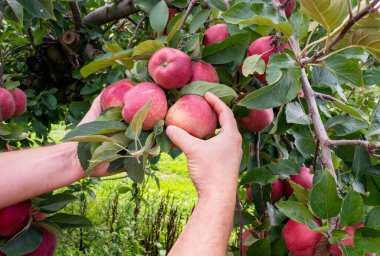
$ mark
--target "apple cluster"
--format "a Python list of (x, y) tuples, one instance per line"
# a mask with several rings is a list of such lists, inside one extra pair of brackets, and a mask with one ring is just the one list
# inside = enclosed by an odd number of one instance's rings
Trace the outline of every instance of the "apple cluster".
[(217, 124), (217, 117), (214, 111), (203, 97), (196, 95), (186, 95), (179, 98), (169, 109), (165, 90), (178, 89), (189, 83), (197, 81), (204, 81), (212, 83), (219, 83), (219, 78), (213, 66), (201, 60), (192, 62), (189, 56), (179, 50), (171, 48), (162, 48), (152, 55), (148, 63), (148, 71), (154, 82), (143, 82), (135, 85), (127, 79), (119, 81), (107, 87), (101, 95), (101, 104), (103, 109), (119, 106), (123, 107), (122, 112), (123, 119), (129, 124), (137, 112), (141, 109), (148, 103), (152, 101), (148, 114), (142, 125), (142, 130), (152, 130), (156, 123), (160, 120), (165, 120), (165, 126), (175, 125), (183, 129), (192, 135), (198, 138), (208, 138), (214, 135)]
[[(16, 235), (25, 228), (33, 214), (32, 211), (32, 204), (31, 200), (27, 200), (22, 202), (9, 206), (0, 210), (0, 239), (5, 238), (6, 240), (10, 239)], [(37, 226), (43, 234), (43, 237), (41, 242), (37, 249), (32, 252), (24, 255), (28, 256), (53, 256), (57, 243), (56, 235), (41, 226)], [(34, 219), (39, 220), (43, 219), (45, 217), (44, 214), (36, 212), (34, 215)], [(6, 254), (0, 252), (0, 256), (6, 256)]]
[(21, 89), (17, 88), (13, 90), (8, 90), (4, 88), (0, 87), (0, 121), (5, 121), (11, 118), (17, 117), (25, 113), (27, 104), (27, 98), (25, 94)]

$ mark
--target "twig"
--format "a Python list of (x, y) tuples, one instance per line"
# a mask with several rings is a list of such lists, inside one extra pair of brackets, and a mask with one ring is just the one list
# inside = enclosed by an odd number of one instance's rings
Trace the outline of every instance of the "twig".
[(239, 197), (238, 192), (236, 194), (236, 204), (238, 212), (239, 220), (239, 232), (238, 236), (239, 244), (239, 255), (242, 256), (243, 256), (243, 252), (242, 250), (243, 246), (243, 242), (242, 235), (244, 226), (244, 222), (242, 214), (242, 208)]
[(131, 46), (133, 41), (136, 37), (139, 29), (141, 27), (142, 23), (146, 17), (146, 15), (144, 14), (137, 24), (134, 32), (128, 44), (127, 49), (130, 49)]
[(314, 92), (314, 96), (317, 98), (329, 100), (333, 102), (335, 101), (340, 102), (341, 102), (341, 101), (330, 95), (325, 94), (316, 92)]
[(71, 10), (73, 17), (75, 28), (76, 31), (78, 31), (80, 30), (82, 26), (82, 22), (80, 9), (78, 3), (75, 1), (69, 2)]
[(182, 21), (179, 27), (178, 26), (178, 30), (181, 30), (182, 29), (184, 25), (186, 20), (190, 14), (191, 11), (194, 6), (197, 2), (197, 0), (191, 0), (186, 10), (185, 15), (185, 16)]
[(372, 12), (375, 7), (380, 1), (380, 0), (374, 0), (369, 4), (361, 11), (356, 15), (352, 17), (345, 26), (340, 33), (331, 40), (325, 48), (325, 49), (320, 51), (316, 51), (312, 57), (308, 58), (309, 57), (303, 58), (301, 60), (301, 64), (304, 65), (317, 62), (318, 58), (322, 57), (322, 56), (327, 54), (331, 48), (337, 44), (350, 30), (353, 25), (359, 20), (368, 14)]
[(318, 139), (316, 142), (315, 148), (314, 159), (313, 163), (314, 171), (316, 170), (316, 164), (318, 157), (319, 152), (319, 148), (320, 144)]
[(335, 147), (351, 145), (357, 145), (365, 149), (370, 150), (376, 149), (377, 147), (373, 145), (368, 141), (362, 140), (330, 140), (329, 143), (330, 147)]

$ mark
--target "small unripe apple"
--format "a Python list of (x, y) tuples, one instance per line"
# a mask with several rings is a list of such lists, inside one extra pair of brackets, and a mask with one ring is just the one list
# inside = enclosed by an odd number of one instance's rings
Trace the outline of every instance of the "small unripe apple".
[[(306, 189), (308, 189), (312, 188), (313, 184), (313, 180), (314, 174), (312, 174), (310, 173), (310, 169), (306, 167), (300, 167), (300, 174), (298, 175), (290, 175), (290, 179), (295, 183), (300, 185)], [(285, 182), (284, 187), (284, 193), (286, 197), (290, 197), (293, 192), (293, 188), (291, 186), (289, 182)]]
[(242, 117), (238, 119), (238, 121), (241, 127), (249, 131), (254, 132), (260, 132), (267, 128), (272, 122), (274, 117), (274, 114), (273, 109), (269, 109), (259, 110), (253, 109), (248, 116)]
[(153, 54), (148, 63), (148, 70), (150, 75), (156, 83), (165, 89), (181, 88), (190, 80), (192, 68), (192, 63), (190, 57), (183, 52), (179, 50), (172, 48), (162, 48)]
[[(287, 18), (289, 19), (293, 11), (296, 4), (296, 0), (290, 0), (286, 7), (285, 8), (285, 13)], [(286, 2), (288, 0), (280, 0), (281, 5), (282, 4)]]
[[(281, 179), (277, 179), (274, 183), (271, 184), (271, 189), (272, 187), (271, 194), (270, 193), (272, 203), (279, 201), (282, 198), (283, 194), (283, 182)], [(247, 199), (251, 202), (255, 201), (254, 200), (252, 194), (252, 190), (253, 184), (246, 188), (246, 193)]]
[(282, 236), (290, 253), (290, 255), (295, 256), (310, 256), (314, 255), (316, 245), (318, 244), (323, 236), (319, 233), (313, 231), (308, 228), (308, 226), (298, 223), (292, 220), (289, 220), (284, 227), (282, 231)]
[(0, 209), (0, 236), (7, 237), (11, 237), (18, 233), (18, 232), (22, 230), (27, 223), (28, 222), (32, 206), (31, 201), (27, 200), (20, 203), (15, 204), (2, 209)]
[(10, 119), (14, 114), (16, 108), (14, 100), (12, 95), (9, 91), (4, 88), (0, 87), (0, 110), (1, 114), (0, 117), (0, 121), (4, 121)]
[(133, 83), (127, 79), (123, 79), (114, 83), (109, 86), (102, 92), (100, 100), (103, 111), (104, 110), (111, 107), (122, 107), (123, 105), (123, 97), (126, 92), (132, 88), (133, 88)]
[(167, 101), (166, 96), (164, 92), (161, 87), (156, 84), (149, 82), (145, 82), (136, 85), (131, 89), (125, 93), (123, 98), (124, 106), (122, 112), (123, 119), (128, 123), (130, 123), (137, 112), (145, 106), (148, 102), (152, 101), (151, 106), (145, 120), (142, 125), (142, 130), (152, 130), (155, 125), (159, 120), (163, 120), (165, 118), (167, 111)]
[(215, 135), (215, 131), (217, 124), (217, 117), (215, 112), (204, 98), (200, 96), (196, 95), (185, 95), (178, 100), (168, 111), (165, 122), (166, 128), (170, 125), (178, 126), (193, 136), (202, 139), (211, 137)]
[(209, 45), (213, 43), (218, 43), (224, 40), (229, 37), (228, 26), (229, 25), (223, 24), (217, 24), (210, 27), (205, 31), (203, 39), (203, 45), (205, 46)]
[(13, 117), (17, 117), (22, 115), (22, 114), (26, 112), (27, 104), (27, 99), (26, 95), (21, 89), (17, 88), (11, 91), (10, 91), (13, 97), (15, 104), (15, 111), (13, 115)]
[(53, 256), (57, 245), (57, 239), (55, 234), (43, 228), (40, 228), (40, 229), (43, 233), (43, 237), (41, 242), (38, 248), (34, 251), (24, 255), (27, 256)]
[(219, 78), (217, 73), (215, 69), (212, 65), (201, 60), (197, 61), (192, 64), (192, 74), (189, 82), (202, 81), (213, 83), (219, 83)]

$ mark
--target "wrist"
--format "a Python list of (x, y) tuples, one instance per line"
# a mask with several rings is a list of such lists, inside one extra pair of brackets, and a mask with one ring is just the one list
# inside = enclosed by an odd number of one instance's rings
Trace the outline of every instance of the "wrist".
[(237, 185), (234, 186), (227, 187), (225, 186), (218, 186), (213, 188), (209, 188), (206, 190), (199, 190), (198, 193), (198, 202), (214, 203), (226, 205), (224, 204), (230, 204), (234, 206), (235, 204), (236, 199)]
[(78, 143), (76, 142), (67, 142), (62, 144), (66, 147), (65, 153), (66, 151), (66, 159), (68, 159), (70, 164), (71, 164), (71, 170), (73, 170), (73, 174), (75, 175), (75, 180), (78, 180), (83, 178), (86, 177), (86, 174), (83, 169), (79, 161), (77, 149), (78, 147)]

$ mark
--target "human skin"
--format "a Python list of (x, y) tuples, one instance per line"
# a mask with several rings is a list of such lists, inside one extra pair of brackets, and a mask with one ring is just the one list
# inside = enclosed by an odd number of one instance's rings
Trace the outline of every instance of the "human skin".
[[(0, 209), (31, 198), (35, 196), (41, 195), (62, 187), (66, 186), (86, 176), (79, 162), (77, 154), (77, 142), (69, 142), (50, 146), (26, 149), (8, 152), (0, 153), (0, 177), (7, 177), (0, 179), (0, 195), (8, 195), (5, 197), (0, 197)], [(89, 111), (82, 120), (80, 124), (88, 123), (95, 120), (101, 113), (100, 97), (96, 97)], [(105, 176), (109, 175), (107, 172), (108, 164), (101, 164), (95, 168), (92, 176)]]
[(187, 158), (190, 177), (198, 193), (198, 202), (189, 221), (183, 230), (177, 241), (169, 253), (170, 256), (205, 255), (225, 255), (227, 248), (228, 241), (233, 225), (233, 219), (237, 187), (237, 180), (242, 152), (241, 147), (242, 139), (237, 127), (232, 111), (218, 98), (210, 93), (206, 93), (205, 98), (208, 102), (215, 110), (218, 116), (221, 127), (221, 132), (216, 136), (208, 140), (203, 140), (195, 138), (180, 128), (175, 126), (169, 126), (166, 131), (168, 136), (174, 144), (180, 148), (185, 154)]

